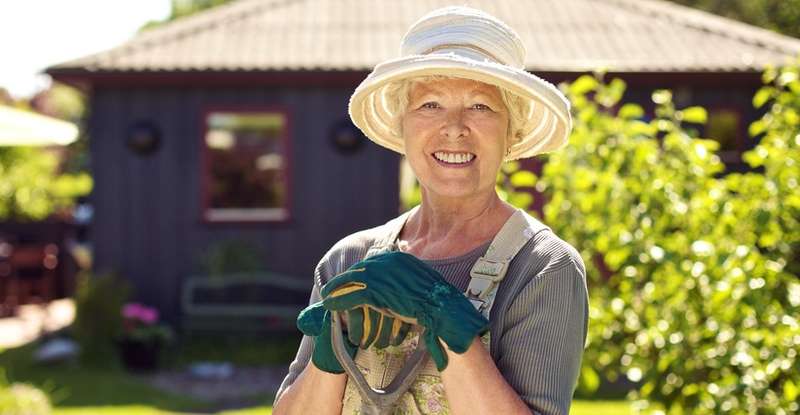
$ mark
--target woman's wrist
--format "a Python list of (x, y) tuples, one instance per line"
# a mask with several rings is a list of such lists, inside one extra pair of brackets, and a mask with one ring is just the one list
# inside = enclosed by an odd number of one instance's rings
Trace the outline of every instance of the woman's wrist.
[(335, 374), (324, 371), (315, 366), (313, 362), (309, 362), (292, 385), (281, 397), (280, 401), (276, 401), (273, 414), (306, 414), (310, 413), (319, 414), (337, 414), (341, 412), (342, 399), (346, 382), (346, 374)]

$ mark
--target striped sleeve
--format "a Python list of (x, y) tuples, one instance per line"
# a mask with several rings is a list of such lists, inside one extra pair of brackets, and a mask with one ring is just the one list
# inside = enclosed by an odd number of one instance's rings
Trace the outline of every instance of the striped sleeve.
[(513, 299), (503, 318), (497, 365), (502, 374), (534, 413), (549, 415), (568, 415), (573, 393), (578, 377), (587, 333), (588, 317), (588, 296), (583, 263), (578, 256), (555, 269), (547, 270), (531, 278)]
[[(289, 371), (279, 388), (276, 394), (274, 402), (277, 402), (280, 397), (290, 385), (291, 386), (300, 374), (305, 368), (311, 358), (313, 350), (313, 340), (311, 337), (304, 335), (302, 339), (295, 358), (289, 367)], [(310, 298), (309, 305), (321, 301), (318, 286), (314, 284)]]

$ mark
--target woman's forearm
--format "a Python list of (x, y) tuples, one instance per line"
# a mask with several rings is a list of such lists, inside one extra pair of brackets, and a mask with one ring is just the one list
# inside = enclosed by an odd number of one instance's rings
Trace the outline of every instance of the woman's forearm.
[(495, 365), (489, 353), (477, 337), (464, 354), (457, 354), (447, 350), (448, 364), (441, 376), (452, 414), (532, 414), (528, 407), (514, 390), (505, 380)]
[(294, 382), (281, 396), (275, 403), (273, 410), (273, 415), (314, 414), (341, 414), (342, 408), (342, 400), (347, 378), (346, 374), (332, 374), (319, 369), (310, 362)]

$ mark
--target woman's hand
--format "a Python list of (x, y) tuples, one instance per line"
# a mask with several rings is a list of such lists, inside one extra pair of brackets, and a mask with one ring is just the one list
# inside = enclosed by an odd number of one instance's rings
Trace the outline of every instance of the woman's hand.
[(349, 342), (363, 349), (373, 346), (380, 349), (386, 347), (399, 345), (405, 338), (412, 326), (408, 323), (367, 305), (348, 310), (345, 319)]
[(488, 330), (488, 322), (460, 291), (445, 281), (439, 273), (412, 255), (400, 252), (391, 252), (371, 257), (355, 264), (343, 273), (336, 276), (323, 286), (321, 292), (324, 308), (333, 311), (347, 311), (367, 306), (403, 322), (422, 325), (426, 330), (424, 339), (431, 356), (440, 371), (447, 367), (447, 354), (439, 342), (440, 338), (452, 352), (464, 353), (470, 346), (474, 338)]
[[(314, 344), (314, 348), (312, 356), (312, 362), (319, 369), (329, 373), (338, 374), (343, 373), (344, 370), (335, 355), (333, 349), (331, 331), (332, 318), (330, 312), (324, 308), (322, 302), (317, 302), (304, 309), (300, 314), (297, 321), (297, 328), (306, 335), (313, 337)], [(345, 339), (344, 343), (347, 350), (351, 357), (354, 357), (356, 352), (356, 346)]]

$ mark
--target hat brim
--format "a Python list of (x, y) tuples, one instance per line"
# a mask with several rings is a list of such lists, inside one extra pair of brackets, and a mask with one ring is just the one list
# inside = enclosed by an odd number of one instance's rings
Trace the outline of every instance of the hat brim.
[(531, 113), (521, 132), (519, 141), (512, 145), (505, 160), (525, 158), (559, 149), (566, 145), (571, 129), (570, 103), (558, 89), (550, 83), (526, 71), (489, 61), (478, 61), (453, 54), (432, 54), (428, 55), (414, 55), (384, 62), (376, 66), (372, 73), (357, 87), (350, 99), (349, 114), (355, 125), (373, 142), (404, 155), (404, 140), (392, 125), (395, 114), (390, 114), (380, 90), (391, 82), (407, 78), (435, 75), (471, 79), (500, 87), (526, 100), (531, 101)]

